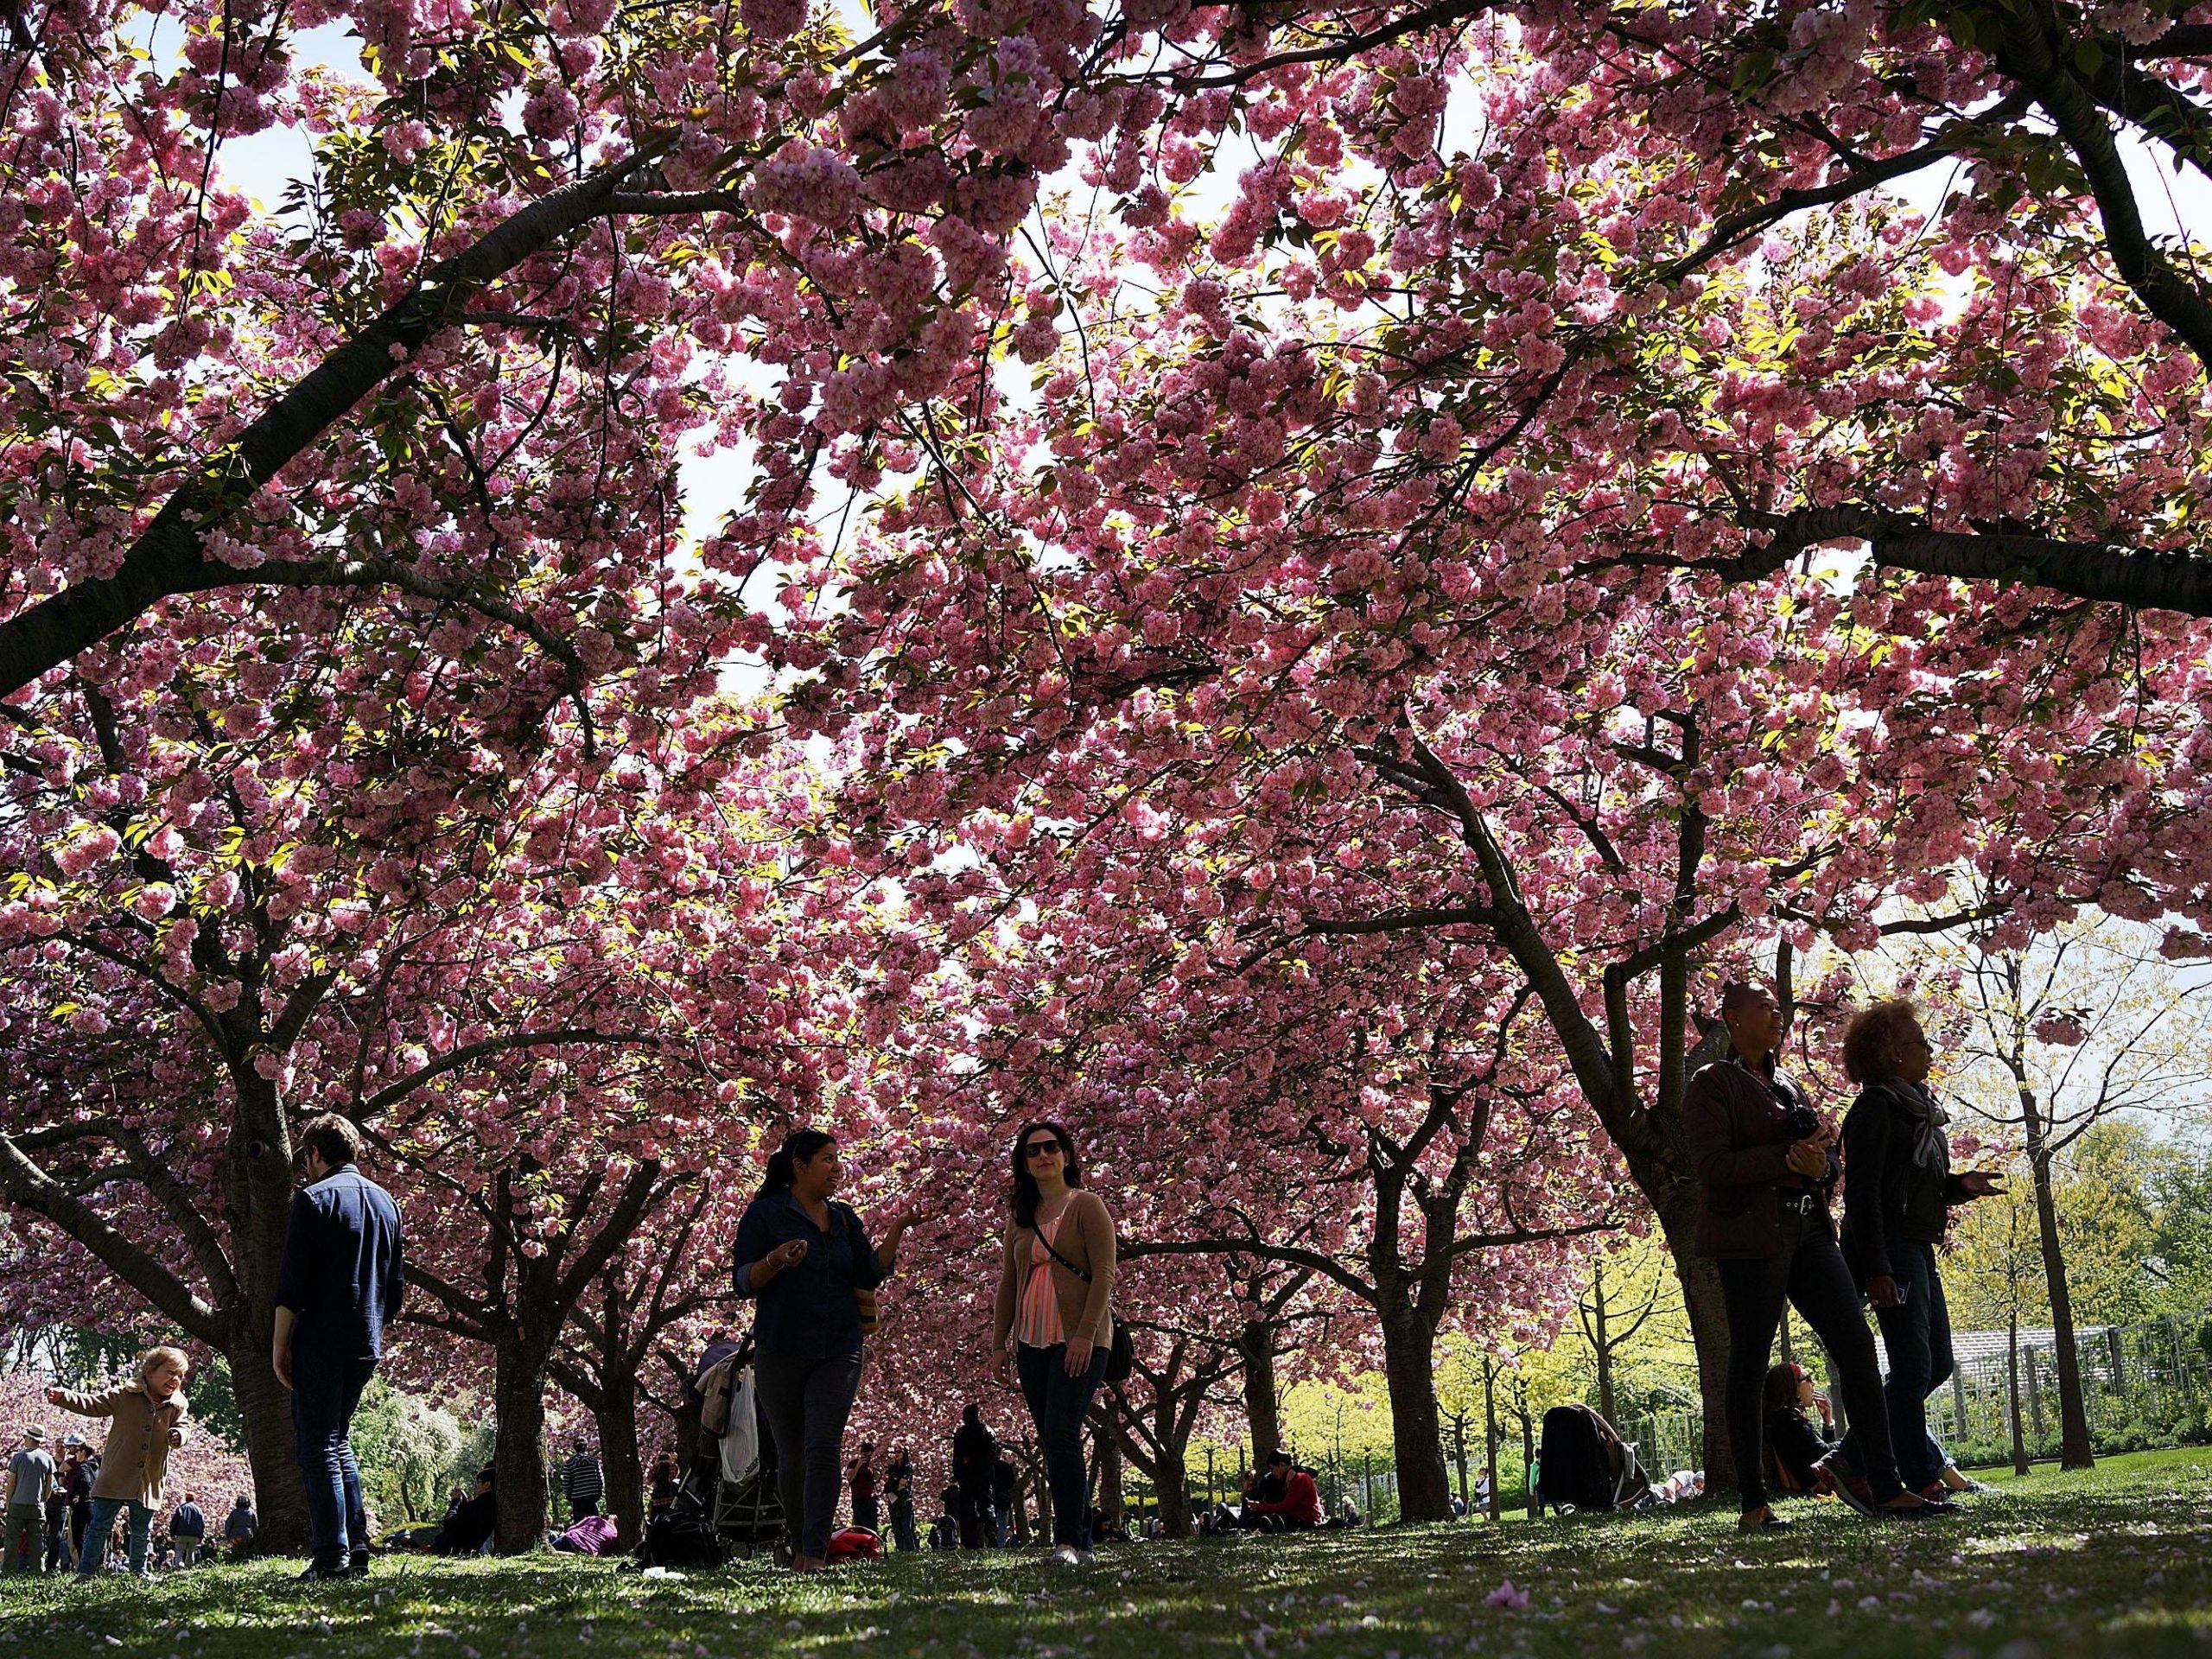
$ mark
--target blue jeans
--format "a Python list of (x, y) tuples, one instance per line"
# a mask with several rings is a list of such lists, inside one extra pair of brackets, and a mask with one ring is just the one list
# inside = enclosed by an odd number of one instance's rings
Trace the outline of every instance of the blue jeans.
[(90, 1511), (79, 1567), (79, 1575), (91, 1578), (103, 1568), (109, 1535), (118, 1513), (126, 1508), (130, 1511), (128, 1527), (128, 1564), (133, 1574), (145, 1575), (153, 1510), (132, 1500), (93, 1497), (90, 1502)]
[(1901, 1480), (1916, 1490), (1940, 1478), (1945, 1459), (1926, 1424), (1926, 1399), (1953, 1375), (1954, 1359), (1948, 1306), (1932, 1244), (1892, 1240), (1889, 1250), (1893, 1276), (1904, 1299), (1896, 1306), (1874, 1308), (1889, 1367), (1883, 1388), (1885, 1410)]
[(366, 1358), (340, 1358), (302, 1350), (295, 1344), (292, 1404), (296, 1458), (302, 1472), (309, 1521), (313, 1566), (331, 1572), (368, 1559), (369, 1541), (358, 1467), (350, 1443), (350, 1421), (378, 1362)]
[(1081, 1376), (1070, 1377), (1065, 1369), (1065, 1344), (1058, 1344), (1047, 1348), (1016, 1344), (1017, 1371), (1037, 1431), (1053, 1510), (1054, 1544), (1086, 1551), (1090, 1546), (1090, 1488), (1084, 1459), (1082, 1433), (1092, 1400), (1103, 1380), (1111, 1354), (1104, 1344), (1094, 1348), (1090, 1364)]
[(759, 1398), (767, 1417), (777, 1454), (779, 1494), (796, 1554), (825, 1560), (842, 1484), (842, 1440), (859, 1384), (863, 1358), (859, 1352), (817, 1358), (794, 1357), (762, 1350), (755, 1359), (755, 1382)]

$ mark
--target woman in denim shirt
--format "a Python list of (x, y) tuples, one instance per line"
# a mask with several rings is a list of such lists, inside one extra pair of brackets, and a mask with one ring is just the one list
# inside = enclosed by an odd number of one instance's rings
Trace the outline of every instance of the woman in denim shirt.
[(894, 1215), (880, 1246), (872, 1245), (855, 1211), (830, 1198), (842, 1174), (836, 1144), (829, 1135), (810, 1128), (792, 1133), (770, 1160), (763, 1185), (741, 1221), (735, 1241), (734, 1290), (760, 1300), (754, 1326), (756, 1386), (779, 1453), (779, 1493), (793, 1542), (793, 1567), (804, 1573), (823, 1568), (841, 1484), (842, 1436), (861, 1370), (863, 1328), (855, 1292), (870, 1291), (890, 1274), (900, 1239), (915, 1217), (911, 1209)]

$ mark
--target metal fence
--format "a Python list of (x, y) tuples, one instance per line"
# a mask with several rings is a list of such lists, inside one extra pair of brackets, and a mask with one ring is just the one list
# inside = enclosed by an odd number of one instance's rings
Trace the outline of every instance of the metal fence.
[[(2077, 1325), (2075, 1339), (2092, 1435), (2104, 1450), (2127, 1450), (2141, 1445), (2204, 1440), (2212, 1427), (2212, 1314), (2173, 1315), (2143, 1325)], [(2016, 1340), (2005, 1331), (1954, 1333), (1954, 1375), (1929, 1402), (1929, 1427), (1954, 1452), (1987, 1459), (2010, 1446), (2016, 1372), (2009, 1358)], [(2022, 1433), (2031, 1453), (2046, 1452), (2057, 1440), (2061, 1420), (2054, 1331), (2024, 1327), (2017, 1335), (2017, 1384)], [(1698, 1411), (1633, 1412), (1617, 1427), (1634, 1443), (1647, 1469), (1657, 1472), (1700, 1466), (1703, 1423)], [(1827, 1389), (1840, 1411), (1840, 1393)]]

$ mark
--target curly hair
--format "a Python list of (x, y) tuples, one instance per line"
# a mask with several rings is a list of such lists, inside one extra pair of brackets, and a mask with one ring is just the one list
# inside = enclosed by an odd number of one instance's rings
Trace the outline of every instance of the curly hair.
[(1907, 1028), (1918, 1026), (1918, 1009), (1908, 997), (1881, 1000), (1855, 1014), (1847, 1025), (1842, 1041), (1842, 1062), (1847, 1076), (1854, 1083), (1863, 1084), (1878, 1077), (1895, 1075), (1901, 1041)]

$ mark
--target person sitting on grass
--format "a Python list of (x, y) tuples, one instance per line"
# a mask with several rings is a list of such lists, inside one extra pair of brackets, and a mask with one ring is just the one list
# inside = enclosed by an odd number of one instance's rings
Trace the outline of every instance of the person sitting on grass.
[(101, 1456), (100, 1471), (91, 1490), (87, 1531), (79, 1567), (79, 1576), (90, 1578), (101, 1569), (113, 1520), (126, 1509), (129, 1515), (129, 1568), (135, 1575), (146, 1575), (152, 1520), (161, 1500), (169, 1450), (186, 1444), (188, 1408), (182, 1393), (191, 1364), (182, 1350), (163, 1344), (143, 1352), (133, 1381), (97, 1395), (59, 1388), (48, 1390), (48, 1402), (83, 1416), (111, 1418), (111, 1427)]
[[(1837, 1433), (1832, 1405), (1802, 1367), (1784, 1361), (1769, 1370), (1764, 1390), (1766, 1446), (1770, 1472), (1783, 1491), (1836, 1497), (1864, 1513), (1872, 1504), (1868, 1484), (1854, 1457), (1850, 1439)], [(1928, 1435), (1928, 1455), (1948, 1491), (1984, 1492), (1993, 1490), (1961, 1472), (1939, 1441)]]
[(486, 1552), (493, 1538), (497, 1516), (494, 1467), (486, 1465), (477, 1474), (474, 1495), (450, 1510), (439, 1531), (435, 1548), (440, 1554), (465, 1555)]
[(1314, 1529), (1322, 1522), (1322, 1510), (1317, 1484), (1312, 1473), (1296, 1465), (1289, 1452), (1279, 1448), (1268, 1454), (1267, 1474), (1281, 1479), (1282, 1494), (1279, 1499), (1249, 1496), (1243, 1504), (1240, 1524), (1243, 1530), (1277, 1532)]
[(1802, 1366), (1786, 1361), (1770, 1367), (1764, 1383), (1765, 1448), (1777, 1486), (1782, 1491), (1815, 1496), (1834, 1496), (1839, 1486), (1836, 1472), (1825, 1465), (1840, 1445), (1831, 1402), (1815, 1389), (1811, 1377)]

